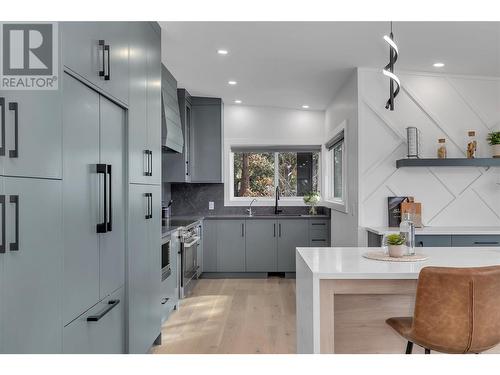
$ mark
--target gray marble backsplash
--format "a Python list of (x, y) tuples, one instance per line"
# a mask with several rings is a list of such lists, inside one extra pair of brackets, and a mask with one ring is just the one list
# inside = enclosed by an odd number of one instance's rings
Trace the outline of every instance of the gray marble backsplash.
[[(207, 216), (214, 215), (231, 215), (246, 214), (246, 206), (224, 206), (224, 184), (184, 183), (172, 183), (170, 186), (170, 194), (173, 201), (171, 214), (176, 216), (193, 215)], [(283, 212), (291, 214), (308, 214), (310, 207), (300, 206), (281, 206)], [(254, 206), (253, 211), (257, 214), (274, 214), (274, 206), (265, 206), (267, 207)], [(330, 210), (325, 207), (318, 207), (316, 213), (330, 215)], [(213, 201), (215, 205), (215, 210), (209, 210), (209, 201)]]

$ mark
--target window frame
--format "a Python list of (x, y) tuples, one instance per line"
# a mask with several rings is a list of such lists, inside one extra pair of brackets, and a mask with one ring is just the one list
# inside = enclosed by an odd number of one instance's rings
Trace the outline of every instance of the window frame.
[[(348, 160), (348, 155), (347, 132), (346, 122), (345, 120), (331, 133), (333, 134), (325, 145), (325, 156), (327, 168), (326, 167), (325, 186), (326, 195), (325, 200), (325, 204), (330, 208), (340, 212), (347, 213), (348, 211), (348, 192), (347, 188), (348, 180), (347, 172)], [(341, 163), (342, 171), (342, 198), (334, 197), (334, 178), (335, 174), (334, 169), (334, 150), (336, 145), (342, 141), (342, 165)]]
[[(274, 154), (274, 190), (279, 182), (279, 169), (278, 165), (280, 152), (318, 152), (318, 190), (321, 196), (322, 178), (322, 157), (323, 153), (321, 147), (317, 145), (299, 146), (263, 146), (255, 145), (251, 146), (235, 144), (233, 145), (227, 145), (228, 161), (227, 176), (224, 181), (226, 186), (224, 190), (225, 194), (224, 202), (225, 206), (247, 206), (254, 199), (256, 199), (252, 206), (274, 206), (275, 202), (275, 196), (269, 197), (234, 197), (234, 156), (235, 152), (243, 152), (240, 148), (247, 150), (247, 152), (270, 152)], [(279, 201), (280, 206), (307, 206), (303, 201), (303, 196), (297, 197), (285, 197), (281, 196)], [(236, 146), (236, 150), (232, 149)]]

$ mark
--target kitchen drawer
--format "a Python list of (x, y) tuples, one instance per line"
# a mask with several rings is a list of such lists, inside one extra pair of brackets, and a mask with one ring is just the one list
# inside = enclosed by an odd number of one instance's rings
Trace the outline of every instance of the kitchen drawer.
[[(124, 287), (120, 289), (94, 306), (63, 329), (63, 353), (88, 354), (119, 354), (124, 353), (124, 345), (125, 341), (124, 328)], [(111, 301), (120, 301), (97, 321), (88, 321), (87, 319), (92, 316), (97, 317), (111, 307)]]
[(310, 242), (310, 246), (313, 247), (329, 247), (330, 245), (328, 240), (326, 239), (311, 239)]
[(452, 235), (452, 247), (479, 247), (496, 246), (500, 246), (500, 235)]
[(415, 243), (416, 247), (452, 247), (451, 240), (451, 235), (416, 235), (415, 238)]
[(313, 240), (313, 239), (317, 240), (319, 239), (328, 240), (328, 230), (324, 229), (314, 229), (310, 230), (310, 239)]
[(328, 230), (330, 221), (325, 219), (311, 219), (309, 225), (310, 223), (310, 229), (313, 230), (323, 229)]

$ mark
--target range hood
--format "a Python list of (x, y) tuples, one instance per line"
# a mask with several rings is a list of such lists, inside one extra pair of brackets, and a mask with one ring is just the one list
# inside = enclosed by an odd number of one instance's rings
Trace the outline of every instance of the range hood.
[(182, 153), (184, 145), (184, 140), (181, 123), (177, 93), (177, 81), (164, 65), (162, 63), (162, 87), (161, 91), (162, 111), (162, 147), (164, 151)]

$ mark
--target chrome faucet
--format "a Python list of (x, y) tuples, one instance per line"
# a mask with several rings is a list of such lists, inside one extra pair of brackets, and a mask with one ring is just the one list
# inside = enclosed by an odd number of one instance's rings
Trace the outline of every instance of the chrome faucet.
[(248, 209), (246, 210), (248, 214), (248, 216), (253, 216), (252, 209), (252, 204), (257, 201), (257, 199), (253, 199), (250, 204)]
[(282, 210), (278, 208), (278, 202), (280, 198), (279, 187), (276, 187), (275, 196), (275, 209), (274, 211), (275, 215), (276, 215), (282, 212)]

